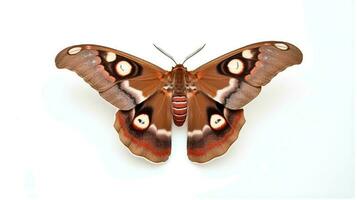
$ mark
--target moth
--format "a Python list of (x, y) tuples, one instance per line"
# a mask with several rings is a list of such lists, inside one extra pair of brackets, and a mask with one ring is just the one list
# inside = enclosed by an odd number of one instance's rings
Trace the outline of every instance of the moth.
[[(242, 107), (256, 97), (260, 92), (262, 87), (271, 81), (273, 77), (290, 66), (302, 63), (303, 54), (296, 46), (286, 42), (276, 41), (267, 41), (249, 45), (238, 49), (221, 56), (199, 67), (195, 71), (190, 71), (182, 64), (176, 64), (175, 60), (167, 53), (156, 47), (175, 62), (175, 66), (169, 72), (149, 62), (129, 54), (107, 47), (89, 44), (71, 46), (63, 50), (56, 56), (55, 63), (58, 68), (66, 68), (75, 72), (99, 92), (100, 96), (119, 109), (116, 114), (114, 126), (118, 133), (121, 141), (128, 147), (133, 154), (144, 157), (153, 162), (162, 162), (168, 160), (171, 150), (171, 131), (173, 122), (176, 126), (182, 126), (187, 122), (188, 131), (187, 148), (187, 156), (191, 161), (202, 163), (224, 154), (236, 139), (245, 121)], [(199, 51), (202, 47), (187, 57), (185, 61)]]

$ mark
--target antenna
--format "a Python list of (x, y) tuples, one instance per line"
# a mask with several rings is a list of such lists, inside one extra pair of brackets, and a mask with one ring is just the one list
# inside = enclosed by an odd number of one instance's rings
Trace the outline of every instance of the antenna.
[(206, 44), (204, 44), (204, 45), (196, 50), (192, 53), (188, 55), (185, 59), (182, 64), (183, 64), (189, 59), (195, 55), (199, 52), (204, 48)]
[(159, 47), (154, 44), (153, 44), (155, 47), (157, 49), (162, 53), (168, 57), (177, 65), (177, 63), (171, 55), (167, 53)]

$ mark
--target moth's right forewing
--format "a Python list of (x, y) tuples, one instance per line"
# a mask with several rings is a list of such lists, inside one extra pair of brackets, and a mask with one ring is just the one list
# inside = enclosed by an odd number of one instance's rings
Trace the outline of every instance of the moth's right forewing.
[(158, 67), (144, 60), (120, 51), (106, 47), (95, 45), (75, 45), (67, 48), (61, 51), (56, 57), (55, 61), (58, 68), (65, 68), (74, 71), (95, 89), (99, 92), (102, 97), (121, 110), (129, 110), (141, 103), (157, 91), (162, 88), (165, 82), (164, 77), (165, 71)]

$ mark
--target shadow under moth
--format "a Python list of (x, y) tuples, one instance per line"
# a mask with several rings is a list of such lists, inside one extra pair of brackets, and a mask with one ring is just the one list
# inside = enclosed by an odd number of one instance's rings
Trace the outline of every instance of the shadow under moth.
[[(187, 154), (189, 159), (194, 162), (206, 162), (225, 153), (237, 138), (240, 130), (245, 122), (242, 107), (256, 97), (264, 86), (276, 75), (288, 67), (302, 62), (302, 53), (297, 47), (286, 42), (274, 41), (268, 41), (252, 44), (235, 50), (217, 58), (201, 66), (193, 71), (189, 71), (181, 64), (177, 64), (171, 56), (157, 47), (162, 52), (174, 61), (176, 65), (170, 71), (166, 71), (156, 65), (134, 56), (111, 48), (88, 44), (71, 46), (61, 51), (56, 57), (55, 61), (58, 68), (65, 68), (74, 71), (95, 89), (106, 100), (118, 109), (114, 126), (118, 133), (121, 141), (135, 154), (144, 157), (153, 162), (162, 162), (167, 160), (171, 151), (171, 134), (172, 122), (177, 126), (183, 126), (187, 120), (188, 131), (187, 146)], [(199, 51), (202, 47), (187, 57), (185, 61)]]

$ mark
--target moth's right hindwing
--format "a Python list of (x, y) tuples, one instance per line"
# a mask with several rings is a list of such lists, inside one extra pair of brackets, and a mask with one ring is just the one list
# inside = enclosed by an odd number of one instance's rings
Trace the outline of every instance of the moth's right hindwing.
[(171, 152), (171, 136), (172, 116), (170, 112), (169, 113), (170, 105), (171, 93), (164, 90), (160, 90), (130, 111), (118, 111), (116, 115), (115, 125), (114, 125), (119, 134), (121, 140), (131, 151), (133, 153), (137, 155), (142, 156), (154, 162), (162, 162), (167, 160)]

